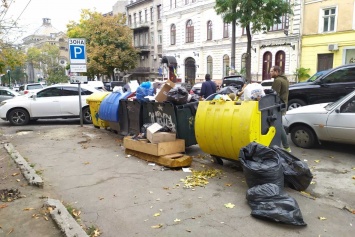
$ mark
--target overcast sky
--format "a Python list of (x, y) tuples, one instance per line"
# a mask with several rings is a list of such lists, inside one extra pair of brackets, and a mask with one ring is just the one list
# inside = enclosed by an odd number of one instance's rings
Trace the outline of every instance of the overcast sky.
[(66, 24), (71, 20), (78, 21), (80, 18), (81, 9), (89, 9), (104, 13), (112, 11), (112, 7), (118, 0), (7, 0), (11, 4), (4, 18), (5, 19), (11, 19), (15, 20), (20, 16), (17, 22), (25, 33), (19, 34), (12, 33), (7, 35), (13, 40), (17, 39), (17, 42), (28, 35), (34, 33), (42, 24), (42, 18), (50, 18), (51, 20), (52, 26), (61, 31), (66, 32)]

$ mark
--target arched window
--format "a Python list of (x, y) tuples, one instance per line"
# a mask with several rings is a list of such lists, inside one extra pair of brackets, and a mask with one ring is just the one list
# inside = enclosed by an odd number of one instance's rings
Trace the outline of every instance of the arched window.
[(283, 51), (278, 51), (275, 56), (275, 65), (279, 66), (281, 69), (283, 74), (284, 72), (285, 74), (285, 52)]
[(208, 56), (207, 59), (207, 74), (210, 74), (212, 78), (213, 72), (213, 60), (211, 56)]
[(171, 45), (175, 45), (176, 43), (176, 28), (175, 24), (172, 24), (171, 26), (170, 35)]
[(212, 21), (208, 21), (207, 24), (207, 40), (212, 40)]
[(193, 42), (194, 42), (194, 27), (192, 21), (193, 20), (188, 20), (186, 24), (186, 43)]
[(229, 57), (228, 55), (224, 55), (223, 58), (223, 77), (228, 76), (229, 74), (230, 66), (229, 68), (230, 62)]
[(246, 69), (246, 63), (247, 55), (245, 52), (243, 55), (242, 53), (241, 62), (241, 72)]
[(268, 51), (264, 53), (263, 58), (263, 69), (262, 80), (269, 79), (271, 78), (270, 71), (270, 69), (272, 65), (272, 53)]

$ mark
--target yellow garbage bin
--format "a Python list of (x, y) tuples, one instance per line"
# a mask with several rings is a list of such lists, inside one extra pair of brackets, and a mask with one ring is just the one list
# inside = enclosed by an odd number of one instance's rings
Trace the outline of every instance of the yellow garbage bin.
[(200, 101), (197, 110), (195, 120), (195, 134), (197, 142), (201, 150), (216, 157), (234, 160), (238, 160), (240, 149), (245, 146), (254, 141), (266, 146), (273, 145), (280, 145), (281, 138), (282, 118), (281, 110), (286, 106), (280, 101), (279, 97), (273, 94), (265, 95), (260, 101), (226, 101), (222, 100)]
[(111, 93), (112, 92), (96, 92), (92, 94), (86, 99), (87, 104), (89, 104), (90, 110), (91, 115), (93, 124), (95, 128), (99, 128), (101, 127), (105, 128), (109, 127), (109, 123), (106, 121), (100, 119), (99, 116), (99, 108), (101, 103), (105, 97)]

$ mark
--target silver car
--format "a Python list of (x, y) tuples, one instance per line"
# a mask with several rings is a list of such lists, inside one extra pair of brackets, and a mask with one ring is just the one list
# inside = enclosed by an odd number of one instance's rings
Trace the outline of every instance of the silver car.
[(1, 87), (0, 90), (0, 102), (5, 101), (3, 100), (11, 99), (15, 97), (20, 96), (20, 94), (19, 93), (15, 91), (5, 87)]

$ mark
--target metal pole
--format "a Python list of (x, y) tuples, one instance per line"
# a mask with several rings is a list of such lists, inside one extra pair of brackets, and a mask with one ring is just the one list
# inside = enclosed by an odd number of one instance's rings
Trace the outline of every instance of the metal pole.
[(82, 108), (81, 93), (81, 84), (79, 81), (78, 86), (79, 100), (80, 120), (80, 126), (83, 127), (83, 117)]
[(8, 70), (7, 73), (8, 73), (9, 83), (8, 87), (10, 88), (11, 83), (10, 70)]

